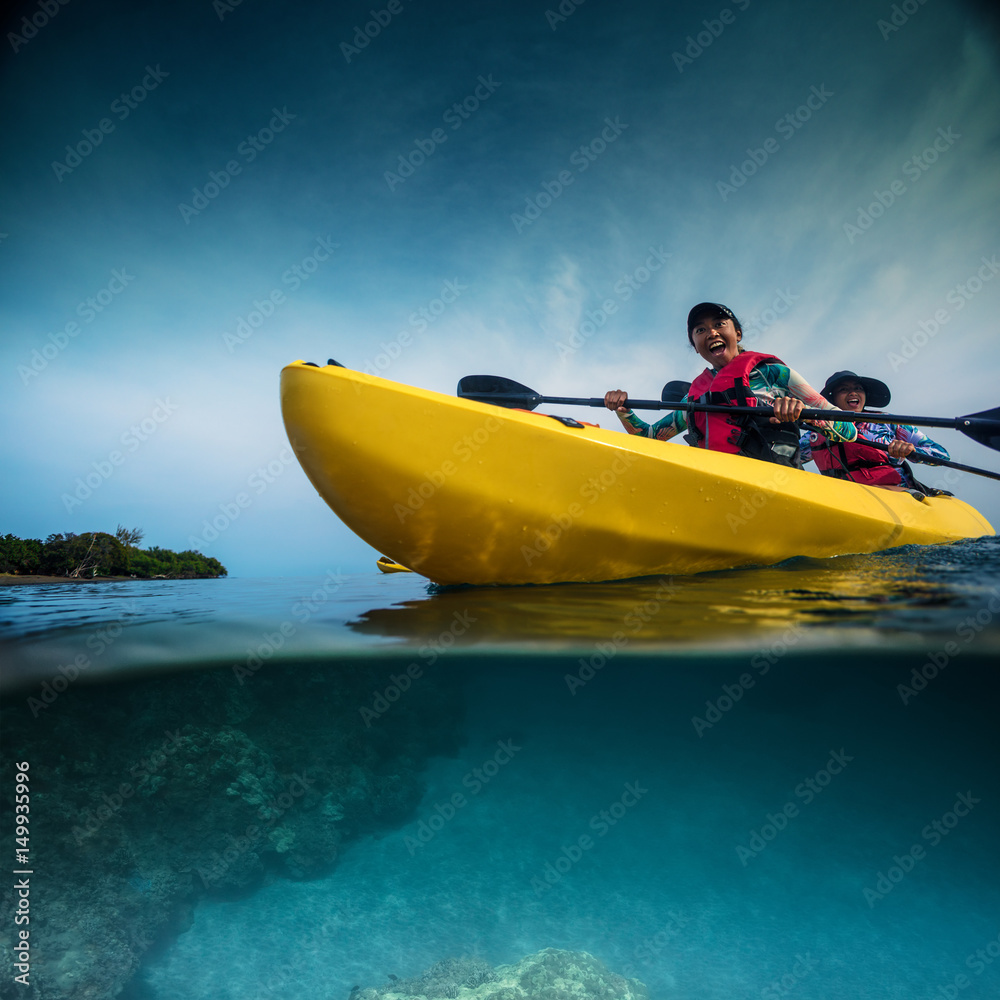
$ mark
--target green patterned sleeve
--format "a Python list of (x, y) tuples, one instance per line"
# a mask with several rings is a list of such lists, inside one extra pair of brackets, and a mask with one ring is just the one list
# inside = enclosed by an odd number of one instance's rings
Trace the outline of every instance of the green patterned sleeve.
[[(792, 396), (802, 401), (806, 407), (817, 409), (837, 409), (807, 382), (798, 372), (783, 365), (767, 365), (768, 369), (772, 370), (773, 385), (777, 394)], [(855, 423), (848, 421), (815, 420), (803, 421), (836, 441), (853, 442), (857, 436)]]
[(663, 440), (669, 440), (687, 428), (686, 416), (684, 411), (672, 411), (651, 425), (639, 418), (633, 411), (629, 410), (625, 413), (617, 414), (628, 433)]

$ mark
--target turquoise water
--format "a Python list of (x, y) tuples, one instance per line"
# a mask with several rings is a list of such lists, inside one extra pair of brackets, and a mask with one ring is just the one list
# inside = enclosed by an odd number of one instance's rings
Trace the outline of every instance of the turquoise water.
[[(654, 998), (993, 997), (1000, 994), (998, 710), (1000, 544), (990, 540), (727, 573), (584, 586), (436, 590), (410, 574), (174, 582), (18, 587), (0, 590), (4, 672), (4, 758), (30, 761), (36, 858), (33, 978), (52, 996), (165, 998), (347, 997), (352, 989), (416, 975), (444, 958), (471, 954), (497, 966), (549, 947), (589, 951), (615, 972), (642, 980)], [(247, 836), (247, 817), (264, 830)]]

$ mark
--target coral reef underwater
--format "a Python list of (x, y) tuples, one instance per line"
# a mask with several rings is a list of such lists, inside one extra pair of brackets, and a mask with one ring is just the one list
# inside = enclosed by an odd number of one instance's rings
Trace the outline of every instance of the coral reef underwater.
[(405, 980), (394, 977), (382, 988), (354, 989), (349, 1000), (575, 1000), (648, 1000), (650, 994), (641, 982), (611, 973), (600, 961), (586, 952), (575, 952), (549, 948), (526, 957), (516, 964), (492, 967), (486, 962), (473, 958), (450, 959), (437, 963), (420, 976)]
[[(169, 942), (190, 924), (194, 904), (201, 898), (236, 896), (279, 878), (306, 879), (327, 875), (336, 865), (339, 852), (353, 840), (399, 824), (411, 814), (423, 792), (421, 774), (429, 755), (454, 753), (463, 712), (462, 689), (443, 666), (429, 672), (377, 719), (361, 711), (385, 688), (394, 663), (383, 658), (377, 662), (275, 663), (245, 678), (230, 667), (99, 684), (76, 683), (41, 708), (34, 689), (6, 695), (2, 718), (4, 742), (31, 765), (31, 841), (36, 872), (31, 883), (31, 982), (18, 994), (36, 1000), (103, 1000), (117, 996), (137, 971), (145, 954)], [(15, 928), (10, 894), (2, 903), (0, 936)], [(0, 974), (7, 983), (15, 976), (11, 948), (4, 946)], [(0, 808), (2, 828), (14, 829), (12, 803), (5, 796)]]

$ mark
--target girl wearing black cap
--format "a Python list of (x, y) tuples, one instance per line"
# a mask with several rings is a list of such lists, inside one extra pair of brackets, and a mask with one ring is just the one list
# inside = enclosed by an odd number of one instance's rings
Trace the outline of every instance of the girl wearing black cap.
[[(813, 460), (824, 475), (895, 490), (907, 490), (922, 499), (923, 495), (904, 460), (911, 456), (915, 462), (923, 458), (949, 460), (948, 451), (913, 425), (891, 425), (874, 422), (857, 424), (857, 440), (849, 443), (834, 442), (821, 433), (804, 433), (801, 440), (803, 461)], [(879, 408), (889, 405), (891, 394), (886, 384), (874, 378), (858, 376), (853, 371), (838, 371), (827, 379), (822, 394), (839, 409), (861, 412), (869, 405)], [(866, 441), (881, 445), (886, 449), (867, 447)]]
[[(801, 468), (798, 419), (804, 407), (833, 409), (833, 405), (794, 371), (773, 355), (745, 351), (740, 345), (743, 330), (736, 316), (726, 306), (716, 303), (699, 303), (688, 313), (688, 340), (709, 366), (692, 384), (682, 401), (694, 401), (716, 405), (743, 406), (767, 405), (774, 410), (767, 420), (740, 415), (674, 411), (650, 426), (629, 410), (625, 390), (612, 390), (605, 394), (605, 406), (616, 412), (628, 432), (668, 440), (687, 428), (692, 445)], [(853, 441), (857, 433), (851, 422), (813, 421), (813, 425), (835, 441)]]

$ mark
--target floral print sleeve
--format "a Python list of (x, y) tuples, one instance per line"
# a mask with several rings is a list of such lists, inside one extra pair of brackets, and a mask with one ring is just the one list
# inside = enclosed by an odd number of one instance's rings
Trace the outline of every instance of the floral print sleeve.
[[(895, 437), (915, 446), (915, 451), (908, 457), (908, 461), (919, 461), (925, 459), (949, 461), (949, 454), (946, 449), (931, 439), (918, 428), (911, 425), (892, 425), (872, 423), (859, 424), (859, 438), (888, 446)], [(901, 465), (901, 460), (886, 457), (888, 461), (895, 465)]]
[[(759, 364), (750, 374), (750, 388), (762, 402), (769, 403), (781, 396), (790, 396), (801, 400), (807, 408), (824, 409), (837, 409), (807, 382), (798, 372), (782, 364)], [(857, 431), (854, 423), (849, 421), (810, 420), (804, 422), (822, 431), (828, 437), (839, 441), (850, 442), (856, 439)]]

